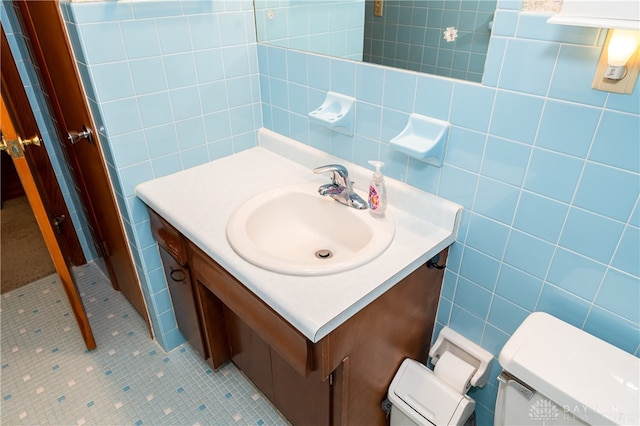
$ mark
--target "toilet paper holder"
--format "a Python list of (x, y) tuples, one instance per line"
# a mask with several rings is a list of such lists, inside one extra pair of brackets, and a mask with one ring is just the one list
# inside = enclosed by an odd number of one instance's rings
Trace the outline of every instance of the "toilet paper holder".
[(487, 383), (493, 358), (492, 354), (478, 345), (453, 330), (446, 325), (440, 332), (436, 341), (429, 352), (432, 364), (437, 365), (437, 362), (444, 353), (449, 352), (474, 367), (475, 371), (469, 381), (469, 386), (483, 387)]

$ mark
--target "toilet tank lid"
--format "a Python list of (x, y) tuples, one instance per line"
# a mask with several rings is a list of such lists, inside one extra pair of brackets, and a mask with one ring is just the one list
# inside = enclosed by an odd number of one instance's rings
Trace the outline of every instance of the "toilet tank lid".
[(529, 315), (507, 342), (499, 355), (499, 362), (504, 369), (550, 399), (563, 408), (590, 424), (631, 425), (640, 425), (640, 359), (571, 325), (543, 312), (536, 312)]

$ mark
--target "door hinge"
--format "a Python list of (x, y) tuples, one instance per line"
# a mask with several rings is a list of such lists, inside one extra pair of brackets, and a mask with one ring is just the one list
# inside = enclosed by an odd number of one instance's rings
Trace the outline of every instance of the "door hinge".
[(107, 244), (105, 240), (101, 241), (99, 247), (103, 257), (108, 257), (110, 256), (110, 252)]
[(61, 224), (65, 221), (66, 217), (63, 213), (62, 215), (56, 216), (53, 218), (52, 223), (54, 229), (57, 234), (61, 234), (62, 233)]

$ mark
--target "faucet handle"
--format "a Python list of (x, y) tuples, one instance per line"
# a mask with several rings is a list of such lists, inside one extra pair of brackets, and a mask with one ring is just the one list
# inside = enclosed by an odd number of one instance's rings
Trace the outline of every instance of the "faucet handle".
[(332, 178), (331, 176), (332, 183), (337, 184), (339, 183), (344, 185), (346, 187), (350, 187), (350, 182), (348, 178), (348, 170), (344, 166), (337, 164), (330, 164), (315, 168), (313, 171), (314, 173), (318, 174), (326, 172), (332, 172)]
[(333, 172), (337, 173), (340, 177), (345, 178), (349, 177), (348, 176), (348, 170), (344, 166), (337, 164), (328, 164), (330, 165), (326, 165), (318, 167), (314, 169), (313, 168), (313, 172), (317, 174), (325, 172)]

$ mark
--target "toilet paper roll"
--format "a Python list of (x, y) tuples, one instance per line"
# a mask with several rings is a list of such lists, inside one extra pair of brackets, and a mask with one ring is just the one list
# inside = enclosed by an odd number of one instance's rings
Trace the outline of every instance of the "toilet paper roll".
[(475, 367), (454, 355), (450, 352), (446, 352), (441, 355), (435, 366), (434, 371), (434, 375), (461, 394), (465, 394), (468, 389), (470, 380), (475, 372)]

